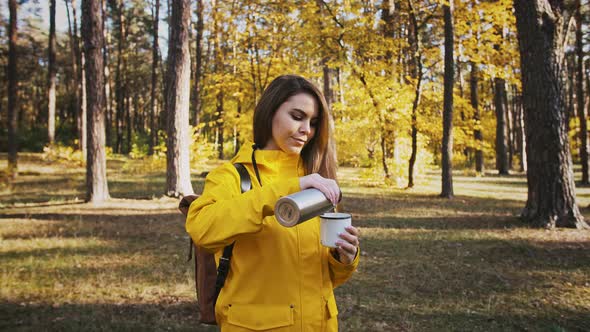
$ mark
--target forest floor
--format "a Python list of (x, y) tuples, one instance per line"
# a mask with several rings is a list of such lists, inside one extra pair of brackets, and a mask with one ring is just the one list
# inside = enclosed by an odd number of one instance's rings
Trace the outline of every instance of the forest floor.
[[(341, 210), (352, 213), (354, 224), (361, 229), (361, 263), (357, 272), (349, 282), (335, 290), (339, 309), (340, 331), (590, 331), (590, 231), (533, 229), (522, 223), (518, 216), (526, 198), (526, 177), (521, 174), (502, 176), (491, 174), (481, 177), (466, 176), (459, 172), (453, 178), (456, 197), (451, 200), (438, 198), (441, 180), (437, 171), (420, 177), (415, 189), (400, 189), (365, 185), (358, 169), (342, 168), (340, 174), (344, 197)], [(165, 172), (141, 172), (124, 158), (109, 160), (109, 186), (112, 200), (100, 205), (84, 204), (85, 168), (67, 163), (43, 161), (39, 154), (21, 154), (19, 161), (20, 174), (13, 187), (0, 182), (0, 330), (21, 331), (49, 330), (54, 331), (128, 331), (212, 331), (216, 329), (198, 324), (195, 306), (192, 264), (186, 262), (188, 239), (175, 199), (163, 197)], [(582, 213), (590, 220), (590, 187), (577, 187), (577, 194)], [(192, 180), (196, 192), (201, 192), (204, 179), (196, 174)], [(6, 168), (6, 155), (0, 155), (0, 169)]]

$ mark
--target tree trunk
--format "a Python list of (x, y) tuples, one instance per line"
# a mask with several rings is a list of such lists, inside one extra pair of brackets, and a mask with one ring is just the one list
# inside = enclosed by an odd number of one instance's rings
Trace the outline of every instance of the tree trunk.
[(80, 147), (82, 154), (85, 159), (87, 154), (88, 140), (88, 131), (87, 118), (88, 114), (87, 109), (87, 93), (86, 64), (86, 52), (81, 50), (80, 53), (80, 95), (80, 104), (79, 123), (80, 143)]
[(585, 104), (584, 83), (584, 64), (583, 60), (584, 54), (583, 48), (582, 23), (581, 6), (578, 4), (575, 16), (577, 25), (576, 32), (576, 73), (577, 71), (576, 88), (577, 110), (580, 126), (580, 130), (579, 134), (580, 144), (580, 160), (582, 168), (582, 177), (581, 182), (584, 186), (590, 184), (589, 172), (588, 131), (587, 120), (587, 116)]
[(70, 114), (74, 120), (76, 125), (79, 122), (77, 122), (79, 111), (79, 99), (80, 97), (78, 93), (79, 80), (78, 73), (78, 60), (77, 51), (75, 45), (77, 40), (75, 37), (73, 32), (74, 30), (70, 13), (70, 7), (67, 0), (65, 0), (65, 5), (68, 23), (68, 33), (70, 41), (71, 51), (70, 53), (72, 65), (72, 75), (70, 84), (71, 90), (70, 106), (69, 107)]
[(505, 80), (500, 78), (494, 78), (494, 104), (496, 115), (496, 167), (500, 175), (508, 175), (509, 173), (506, 126), (507, 127), (505, 104), (506, 96)]
[(200, 122), (200, 114), (202, 105), (201, 88), (202, 69), (203, 45), (203, 32), (204, 28), (203, 15), (203, 0), (197, 0), (197, 12), (196, 35), (196, 59), (194, 85), (195, 102), (194, 107), (193, 125), (200, 133), (200, 129), (198, 129)]
[(509, 134), (510, 132), (509, 139), (509, 163), (510, 169), (513, 169), (514, 158), (518, 153), (518, 149), (517, 144), (518, 140), (517, 135), (518, 131), (518, 127), (517, 110), (515, 106), (514, 99), (517, 97), (513, 90), (509, 89), (506, 91), (512, 91), (510, 100), (507, 104), (507, 107), (510, 120), (509, 125)]
[(101, 0), (82, 0), (82, 33), (86, 58), (86, 81), (89, 87), (87, 92), (88, 120), (88, 140), (86, 186), (87, 193), (86, 200), (95, 203), (101, 202), (109, 198), (106, 169), (105, 134), (104, 99), (104, 73), (102, 49), (103, 43)]
[(18, 171), (17, 162), (18, 140), (18, 81), (17, 58), (17, 0), (9, 0), (9, 10), (10, 14), (8, 32), (9, 41), (8, 60), (7, 72), (8, 80), (8, 176), (12, 179), (16, 178)]
[(221, 90), (217, 95), (216, 118), (215, 116), (216, 124), (216, 132), (217, 136), (216, 139), (218, 151), (218, 157), (221, 161), (224, 157), (224, 94)]
[(471, 105), (474, 111), (473, 117), (474, 121), (474, 137), (476, 145), (475, 154), (475, 168), (477, 174), (483, 174), (484, 170), (484, 163), (482, 147), (483, 145), (483, 136), (481, 128), (481, 122), (480, 111), (478, 105), (478, 81), (479, 81), (477, 64), (471, 61), (470, 91)]
[(421, 99), (422, 83), (422, 69), (421, 52), (419, 40), (418, 25), (412, 2), (408, 0), (410, 20), (408, 38), (408, 39), (412, 55), (410, 58), (410, 73), (412, 77), (416, 82), (413, 104), (412, 103), (411, 126), (411, 152), (408, 169), (408, 188), (412, 188), (414, 185), (414, 170), (417, 154), (417, 150), (418, 146), (417, 141), (418, 137), (417, 118), (417, 110)]
[(114, 0), (112, 6), (115, 10), (117, 15), (118, 33), (119, 38), (118, 43), (117, 65), (115, 77), (116, 109), (116, 119), (115, 126), (116, 134), (115, 153), (122, 153), (123, 149), (123, 125), (125, 114), (125, 99), (127, 95), (126, 90), (126, 83), (125, 76), (126, 72), (125, 57), (124, 53), (126, 48), (126, 25), (124, 11), (124, 1), (120, 0)]
[(508, 170), (512, 169), (513, 154), (514, 152), (512, 147), (513, 145), (513, 119), (511, 109), (509, 106), (508, 98), (508, 94), (506, 88), (506, 83), (504, 86), (505, 93), (504, 104), (506, 124), (506, 134), (507, 160)]
[(127, 123), (126, 129), (125, 152), (128, 155), (131, 151), (131, 145), (133, 124), (132, 120), (130, 96), (127, 95), (125, 99), (125, 105), (124, 110), (125, 108), (126, 125)]
[(175, 197), (192, 194), (193, 190), (190, 181), (190, 166), (189, 145), (190, 141), (189, 128), (190, 73), (189, 33), (190, 11), (190, 0), (172, 0), (171, 34), (169, 40), (168, 74), (167, 93), (167, 129), (168, 133), (167, 146), (167, 184), (166, 195)]
[(56, 71), (55, 60), (56, 56), (55, 51), (55, 22), (56, 0), (50, 0), (50, 27), (49, 36), (48, 59), (48, 142), (51, 146), (55, 140), (56, 96)]
[(388, 179), (390, 178), (389, 167), (388, 169), (386, 154), (387, 149), (386, 144), (386, 138), (387, 136), (384, 129), (382, 129), (380, 137), (381, 143), (380, 141), (382, 153), (382, 166), (385, 174), (385, 178)]
[[(234, 156), (238, 153), (241, 146), (240, 143), (240, 132), (241, 131), (237, 130), (236, 125), (234, 125)], [(238, 99), (237, 102), (237, 110), (236, 123), (239, 123), (240, 119), (242, 115), (242, 103), (240, 99)]]
[(158, 129), (156, 123), (155, 116), (156, 118), (157, 96), (157, 71), (159, 59), (158, 50), (159, 49), (158, 42), (159, 16), (160, 0), (155, 0), (155, 6), (153, 9), (153, 35), (152, 58), (151, 87), (150, 110), (150, 137), (149, 142), (148, 155), (153, 155), (156, 142), (156, 138)]
[(76, 0), (72, 0), (71, 3), (73, 22), (73, 51), (75, 58), (75, 67), (74, 67), (76, 78), (76, 89), (75, 93), (76, 105), (76, 120), (78, 132), (79, 142), (78, 146), (81, 151), (84, 158), (86, 157), (87, 149), (86, 102), (86, 84), (84, 64), (84, 55), (80, 47), (80, 43), (78, 35), (78, 29), (76, 9), (77, 9)]
[(452, 175), (453, 137), (452, 133), (453, 129), (453, 96), (454, 74), (454, 61), (453, 56), (454, 38), (453, 15), (453, 1), (451, 0), (448, 5), (443, 5), (444, 17), (445, 44), (444, 67), (444, 98), (443, 121), (442, 161), (442, 188), (441, 197), (450, 198), (454, 197)]
[(322, 60), (323, 66), (323, 91), (328, 107), (328, 109), (332, 109), (332, 105), (334, 100), (334, 95), (332, 85), (332, 70), (327, 66), (328, 58), (326, 57)]
[(101, 5), (102, 9), (103, 31), (103, 40), (105, 41), (103, 44), (103, 51), (104, 73), (104, 92), (105, 114), (106, 121), (105, 125), (106, 133), (106, 145), (112, 147), (112, 120), (111, 97), (111, 87), (110, 83), (111, 79), (109, 65), (109, 56), (107, 44), (108, 32), (108, 26), (106, 25), (107, 17), (107, 13), (106, 0), (102, 0), (102, 4)]
[(513, 99), (516, 116), (516, 134), (517, 148), (520, 161), (519, 164), (520, 171), (525, 172), (527, 171), (526, 143), (525, 132), (525, 127), (523, 110), (522, 101), (522, 96), (517, 94), (517, 86), (513, 85), (514, 98)]
[(528, 199), (522, 214), (523, 219), (536, 226), (548, 228), (565, 227), (588, 228), (577, 206), (572, 161), (569, 145), (567, 115), (564, 106), (565, 93), (563, 84), (564, 46), (567, 39), (567, 28), (572, 18), (572, 8), (566, 6), (563, 1), (537, 0), (533, 1), (515, 0), (514, 5), (516, 17), (521, 63), (524, 111), (526, 124)]
[[(223, 160), (224, 156), (224, 93), (222, 88), (217, 94), (217, 99), (215, 116), (216, 128), (216, 146), (218, 150), (218, 158)], [(221, 44), (222, 40), (222, 33), (219, 25), (221, 24), (216, 4), (214, 2), (214, 45), (215, 63), (214, 70), (219, 76), (223, 71), (225, 53)], [(259, 70), (258, 77), (260, 81), (261, 76)], [(261, 91), (265, 90), (264, 89), (261, 82)], [(218, 80), (217, 84), (221, 84), (222, 82)], [(258, 62), (259, 67), (260, 69), (260, 62)]]

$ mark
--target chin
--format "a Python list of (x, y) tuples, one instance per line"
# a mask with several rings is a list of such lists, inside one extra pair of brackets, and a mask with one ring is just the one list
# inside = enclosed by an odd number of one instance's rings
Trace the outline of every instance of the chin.
[(299, 155), (301, 152), (303, 148), (304, 147), (291, 146), (287, 146), (282, 149), (285, 153), (292, 155)]

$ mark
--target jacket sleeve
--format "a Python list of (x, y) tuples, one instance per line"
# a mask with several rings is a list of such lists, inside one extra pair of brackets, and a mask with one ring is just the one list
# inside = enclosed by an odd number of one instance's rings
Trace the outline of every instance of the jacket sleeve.
[(334, 288), (335, 288), (346, 282), (352, 275), (357, 268), (360, 260), (360, 247), (357, 248), (357, 253), (352, 263), (348, 264), (344, 264), (339, 261), (328, 251), (328, 256), (330, 276)]
[(300, 190), (299, 178), (295, 177), (279, 180), (261, 187), (255, 187), (245, 193), (241, 193), (239, 176), (233, 165), (226, 164), (208, 174), (206, 179), (203, 194), (190, 205), (186, 220), (186, 230), (192, 238), (194, 243), (212, 252), (216, 251), (234, 242), (240, 235), (254, 233), (261, 231), (265, 217), (274, 215), (274, 205), (280, 197), (296, 192)]

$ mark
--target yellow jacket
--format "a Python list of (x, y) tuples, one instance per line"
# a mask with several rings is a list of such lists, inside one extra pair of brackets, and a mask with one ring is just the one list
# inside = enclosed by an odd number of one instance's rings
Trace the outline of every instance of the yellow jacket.
[[(203, 194), (191, 204), (187, 217), (186, 229), (196, 244), (216, 253), (217, 261), (224, 247), (235, 241), (229, 274), (216, 304), (216, 317), (222, 331), (258, 331), (262, 330), (285, 331), (338, 331), (337, 312), (333, 289), (347, 280), (357, 267), (359, 260), (358, 254), (353, 263), (345, 265), (336, 260), (320, 242), (319, 217), (290, 228), (284, 227), (276, 221), (273, 210), (276, 202), (280, 197), (300, 191), (299, 177), (305, 175), (298, 156), (291, 156), (281, 151), (257, 150), (255, 156), (263, 186), (258, 183), (251, 163), (252, 147), (247, 143), (231, 161), (214, 170), (207, 176)], [(250, 173), (253, 189), (241, 195), (239, 175), (232, 164), (237, 162), (244, 164)]]

